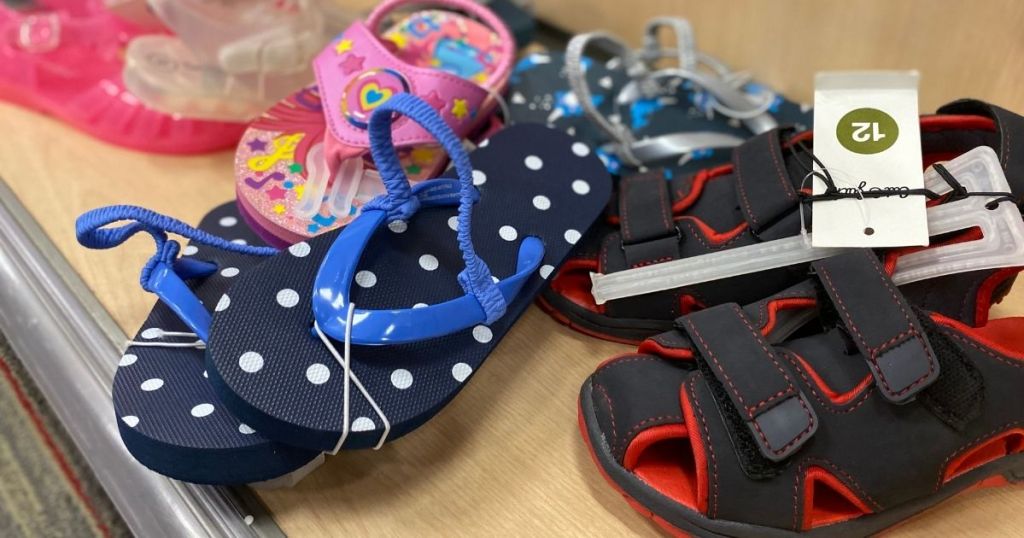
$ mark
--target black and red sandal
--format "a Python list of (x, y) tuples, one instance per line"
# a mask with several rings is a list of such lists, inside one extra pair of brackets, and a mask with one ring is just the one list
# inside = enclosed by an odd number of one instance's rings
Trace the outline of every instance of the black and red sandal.
[[(728, 302), (751, 303), (801, 281), (806, 276), (807, 264), (782, 268), (597, 304), (591, 293), (590, 272), (608, 274), (639, 267), (797, 235), (800, 228), (801, 183), (811, 167), (812, 133), (773, 130), (756, 137), (734, 150), (732, 163), (668, 181), (656, 170), (622, 179), (606, 219), (591, 228), (541, 296), (539, 306), (561, 322), (595, 337), (631, 343), (672, 328), (672, 321), (679, 316)], [(962, 100), (941, 107), (936, 115), (921, 117), (922, 143), (925, 166), (952, 159), (978, 146), (991, 146), (997, 153), (1014, 195), (1024, 194), (1024, 148), (1015, 148), (1017, 141), (1024, 140), (1024, 117), (980, 101)], [(983, 324), (989, 304), (974, 301), (982, 287), (999, 287), (1004, 293), (1012, 282), (997, 271), (979, 271), (913, 284), (903, 291), (919, 305), (972, 325)]]
[[(742, 309), (725, 303), (677, 319), (673, 330), (644, 341), (637, 354), (616, 357), (602, 364), (583, 386), (579, 401), (580, 430), (604, 476), (637, 510), (674, 534), (704, 536), (865, 536), (885, 530), (950, 497), (975, 488), (1004, 486), (1024, 478), (1024, 317), (992, 320), (976, 328), (937, 312), (923, 309), (894, 285), (884, 267), (870, 250), (858, 250), (812, 263), (813, 278), (796, 287)], [(810, 318), (821, 320), (821, 331), (808, 324), (793, 336), (794, 327)]]

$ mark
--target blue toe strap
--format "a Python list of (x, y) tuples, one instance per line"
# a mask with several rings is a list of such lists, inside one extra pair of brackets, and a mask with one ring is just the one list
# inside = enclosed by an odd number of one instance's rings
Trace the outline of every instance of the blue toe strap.
[[(526, 237), (520, 245), (516, 274), (495, 284), (488, 265), (476, 254), (472, 241), (471, 226), (473, 205), (480, 197), (472, 182), (472, 166), (459, 138), (435, 111), (423, 100), (410, 94), (399, 94), (378, 107), (371, 117), (368, 130), (371, 152), (388, 193), (364, 205), (360, 216), (343, 229), (330, 248), (321, 265), (314, 287), (313, 308), (316, 321), (322, 331), (337, 340), (344, 340), (351, 284), (356, 275), (356, 267), (371, 236), (383, 225), (398, 220), (409, 220), (421, 206), (458, 206), (457, 239), (465, 267), (457, 276), (466, 296), (424, 308), (389, 310), (355, 310), (350, 342), (361, 345), (376, 345), (412, 342), (446, 335), (480, 324), (491, 324), (505, 314), (508, 303), (513, 300), (543, 260), (544, 249), (541, 241), (534, 237)], [(391, 125), (398, 113), (404, 115), (431, 133), (451, 157), (458, 179), (435, 179), (411, 187), (399, 161), (391, 135)]]
[[(183, 222), (141, 207), (126, 205), (116, 205), (95, 209), (82, 214), (76, 221), (76, 235), (79, 243), (86, 247), (96, 249), (108, 249), (118, 246), (137, 233), (146, 231), (156, 242), (156, 252), (141, 269), (140, 284), (144, 290), (154, 293), (184, 321), (203, 341), (207, 340), (211, 318), (209, 313), (185, 282), (189, 279), (206, 277), (216, 271), (217, 266), (212, 263), (186, 258), (177, 258), (180, 248), (179, 243), (168, 238), (167, 234), (172, 233), (188, 238), (194, 243), (202, 244), (241, 254), (268, 256), (275, 254), (277, 249), (236, 244), (193, 227)], [(125, 225), (114, 227), (107, 226), (120, 221), (131, 221)]]

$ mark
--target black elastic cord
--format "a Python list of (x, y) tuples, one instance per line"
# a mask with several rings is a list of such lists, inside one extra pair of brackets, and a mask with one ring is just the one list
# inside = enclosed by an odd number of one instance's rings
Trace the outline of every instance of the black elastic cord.
[(801, 203), (808, 204), (815, 202), (845, 199), (873, 199), (897, 196), (903, 198), (910, 196), (924, 196), (931, 200), (936, 200), (948, 195), (947, 202), (951, 202), (977, 196), (996, 197), (985, 204), (986, 208), (992, 210), (1001, 203), (1009, 201), (1020, 207), (1021, 199), (1016, 197), (1010, 192), (969, 191), (941, 164), (936, 163), (932, 166), (938, 174), (951, 188), (953, 192), (943, 195), (926, 188), (865, 191), (859, 189), (855, 192), (841, 192), (837, 187), (827, 168), (813, 153), (803, 140), (799, 140), (792, 148), (795, 155), (797, 150), (807, 154), (820, 170), (816, 170), (800, 159), (796, 159), (809, 174), (820, 179), (826, 187), (824, 192), (816, 195), (800, 193)]

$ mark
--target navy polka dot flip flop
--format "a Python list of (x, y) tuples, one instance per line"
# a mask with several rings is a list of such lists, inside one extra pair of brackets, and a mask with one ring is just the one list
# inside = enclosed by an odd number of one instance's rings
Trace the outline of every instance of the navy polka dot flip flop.
[[(234, 202), (217, 207), (203, 219), (198, 231), (179, 223), (175, 231), (197, 238), (182, 251), (183, 257), (168, 265), (178, 253), (178, 243), (167, 240), (163, 231), (172, 220), (137, 208), (117, 205), (83, 214), (78, 223), (79, 241), (92, 248), (112, 248), (138, 231), (153, 233), (161, 250), (143, 273), (143, 286), (174, 303), (158, 302), (119, 361), (112, 392), (117, 423), (124, 445), (139, 462), (158, 473), (185, 481), (208, 484), (239, 484), (276, 478), (300, 468), (315, 459), (320, 453), (268, 440), (226, 410), (208, 382), (201, 335), (208, 330), (209, 311), (215, 312), (230, 306), (225, 292), (237, 276), (246, 272), (274, 250), (259, 246), (263, 243), (242, 224)], [(233, 239), (219, 241), (233, 250), (212, 247), (203, 231), (225, 234)], [(123, 219), (139, 221), (120, 228), (102, 228)], [(206, 327), (202, 327), (202, 314), (207, 315)], [(177, 312), (182, 311), (189, 321), (183, 321)], [(191, 294), (194, 303), (182, 298)], [(203, 311), (190, 311), (190, 305)]]
[[(610, 176), (588, 147), (557, 130), (539, 125), (518, 125), (502, 130), (468, 156), (457, 138), (429, 106), (417, 97), (402, 93), (375, 110), (369, 126), (372, 153), (389, 193), (365, 206), (360, 217), (346, 227), (297, 244), (236, 277), (224, 309), (214, 315), (207, 352), (210, 379), (222, 401), (241, 419), (263, 434), (292, 445), (325, 451), (378, 447), (421, 426), (456, 395), (538, 293), (603, 209), (612, 191)], [(436, 179), (411, 188), (396, 161), (390, 126), (392, 121), (415, 121), (437, 138), (452, 158), (457, 179)]]

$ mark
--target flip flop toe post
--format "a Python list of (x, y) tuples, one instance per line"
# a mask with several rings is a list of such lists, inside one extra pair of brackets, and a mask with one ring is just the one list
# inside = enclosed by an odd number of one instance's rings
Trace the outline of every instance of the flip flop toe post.
[[(345, 228), (296, 244), (238, 278), (231, 292), (231, 305), (214, 318), (208, 352), (210, 375), (221, 399), (247, 423), (277, 439), (319, 450), (375, 447), (406, 434), (427, 421), (459, 392), (572, 249), (573, 245), (599, 215), (611, 192), (610, 178), (597, 157), (563, 133), (540, 125), (513, 126), (500, 132), (467, 156), (457, 137), (429, 105), (411, 94), (394, 96), (372, 116), (369, 127), (373, 156), (389, 193), (368, 203), (359, 217)], [(391, 121), (411, 121), (422, 125), (451, 154), (458, 179), (435, 179), (410, 187), (397, 159), (391, 136)], [(246, 356), (262, 358), (260, 369), (245, 368)]]

